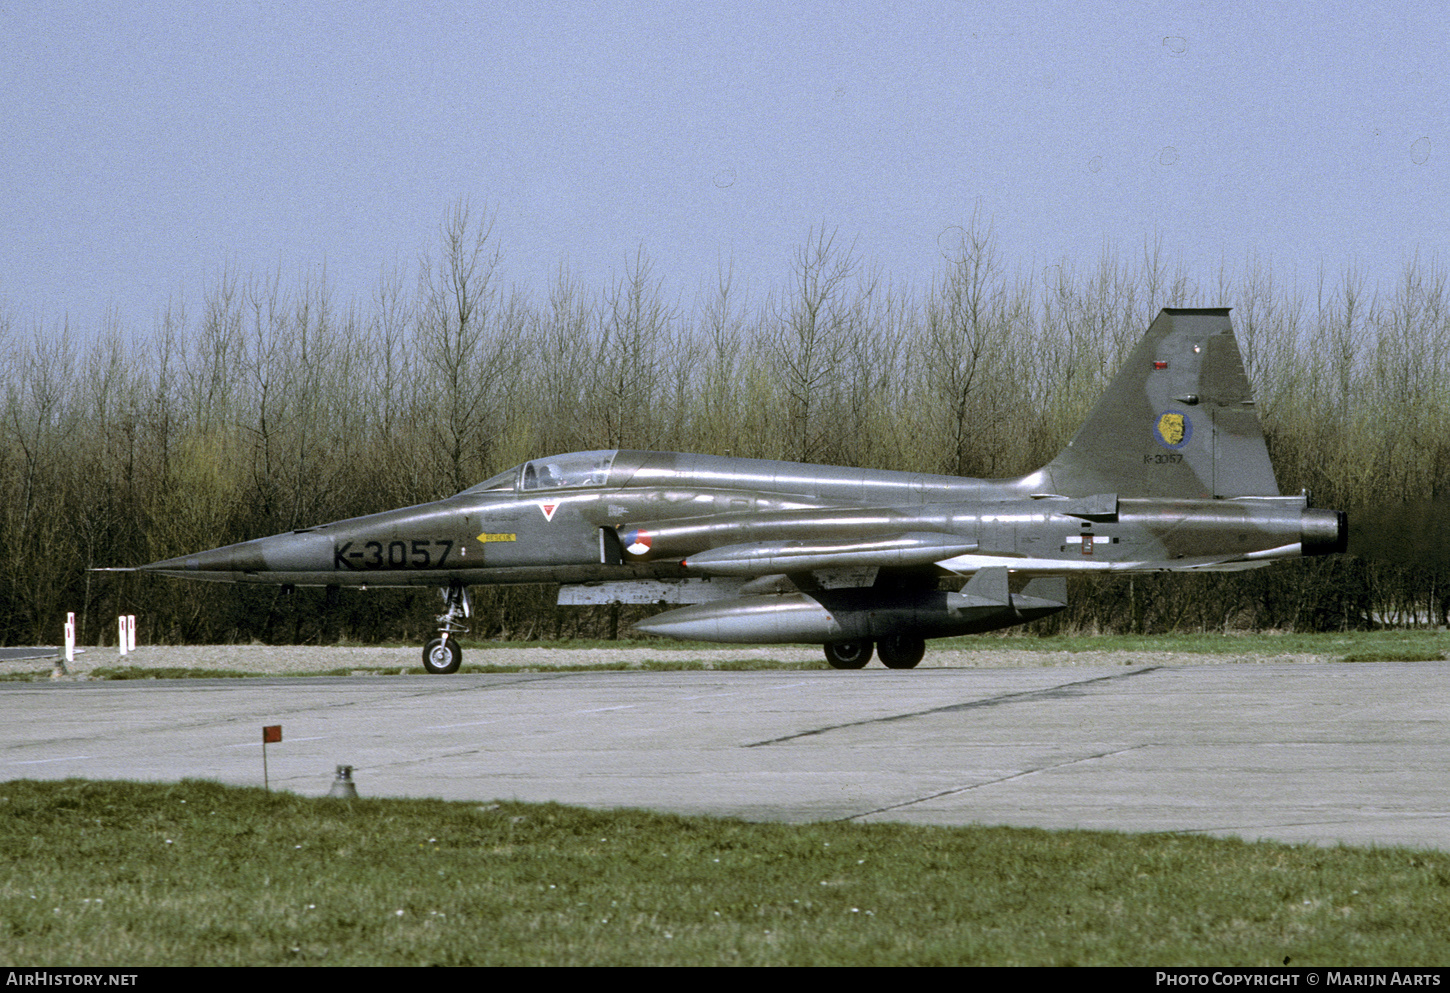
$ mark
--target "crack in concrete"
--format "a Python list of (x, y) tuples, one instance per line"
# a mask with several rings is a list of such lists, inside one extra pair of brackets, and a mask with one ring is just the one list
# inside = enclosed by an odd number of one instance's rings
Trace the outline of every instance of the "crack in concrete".
[(960, 712), (1011, 703), (1052, 699), (1076, 698), (1081, 695), (1080, 688), (1095, 684), (1124, 679), (1157, 671), (1164, 667), (1152, 666), (1124, 673), (1098, 677), (1035, 690), (1014, 692), (979, 700), (975, 700), (918, 711), (872, 718), (821, 727), (761, 741), (748, 743), (742, 747), (750, 748), (775, 744), (843, 729), (881, 723), (886, 723), (931, 715)]
[(945, 790), (836, 819), (843, 822), (911, 806), (939, 798), (1012, 781), (1044, 771), (1049, 771), (1083, 763), (1129, 753), (1150, 746), (1144, 745), (1137, 745), (1126, 748), (1079, 757), (1053, 764), (1025, 770), (991, 780)]

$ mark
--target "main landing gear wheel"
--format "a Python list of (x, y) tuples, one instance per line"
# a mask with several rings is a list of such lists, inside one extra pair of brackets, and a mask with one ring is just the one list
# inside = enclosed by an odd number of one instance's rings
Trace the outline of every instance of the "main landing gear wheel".
[(462, 659), (462, 650), (457, 640), (437, 638), (427, 643), (422, 652), (423, 667), (429, 674), (448, 674), (456, 672), (460, 667)]
[(925, 655), (925, 638), (908, 635), (894, 635), (880, 640), (878, 646), (878, 653), (884, 665), (892, 669), (910, 669), (916, 667)]
[(868, 663), (873, 653), (873, 643), (869, 640), (860, 640), (830, 643), (824, 644), (824, 653), (829, 664), (835, 669), (861, 669)]

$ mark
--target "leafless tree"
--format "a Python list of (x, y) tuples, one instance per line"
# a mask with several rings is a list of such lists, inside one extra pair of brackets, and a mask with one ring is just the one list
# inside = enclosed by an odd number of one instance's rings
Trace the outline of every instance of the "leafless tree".
[(784, 394), (792, 458), (804, 462), (817, 461), (825, 446), (829, 415), (839, 400), (841, 366), (853, 327), (848, 288), (861, 267), (854, 242), (845, 248), (837, 246), (837, 232), (821, 226), (810, 231), (804, 244), (796, 249), (792, 261), (790, 290), (776, 309), (770, 350), (778, 368)]
[(448, 488), (457, 492), (479, 479), (488, 460), (494, 393), (509, 358), (510, 345), (495, 322), (499, 293), (497, 282), (501, 253), (490, 241), (495, 218), (486, 212), (475, 222), (468, 201), (459, 201), (451, 210), (440, 231), (441, 253), (437, 260), (425, 256), (420, 263), (418, 310), (418, 344), (426, 370), (422, 384), (432, 415), (431, 445), (439, 471)]
[(654, 275), (653, 264), (641, 247), (625, 268), (624, 275), (613, 283), (604, 296), (595, 361), (596, 376), (590, 399), (596, 415), (601, 447), (649, 448), (655, 444), (650, 414), (651, 399), (659, 391), (666, 348), (678, 317), (678, 309), (664, 301), (662, 281)]

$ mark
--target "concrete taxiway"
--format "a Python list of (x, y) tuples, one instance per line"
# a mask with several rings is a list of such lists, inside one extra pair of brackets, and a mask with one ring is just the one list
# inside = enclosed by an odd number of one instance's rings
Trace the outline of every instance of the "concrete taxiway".
[(262, 783), (261, 726), (281, 723), (285, 740), (267, 747), (272, 787), (325, 796), (337, 764), (350, 764), (361, 795), (546, 801), (785, 821), (842, 820), (1193, 832), (1295, 842), (1402, 845), (1450, 851), (1450, 669), (1437, 663), (1157, 666), (1128, 665), (1087, 669), (747, 672), (592, 672), (446, 676), (278, 678), (0, 685), (0, 780), (78, 777), (175, 781), (188, 776), (256, 786)]
[(7, 661), (16, 661), (54, 659), (60, 655), (63, 650), (59, 648), (39, 646), (40, 647), (12, 647), (0, 648), (0, 662)]

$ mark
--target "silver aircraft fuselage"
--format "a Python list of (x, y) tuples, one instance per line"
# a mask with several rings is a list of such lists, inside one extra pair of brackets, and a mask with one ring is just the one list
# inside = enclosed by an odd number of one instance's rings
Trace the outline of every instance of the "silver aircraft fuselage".
[[(1308, 496), (1281, 496), (1226, 308), (1163, 309), (1066, 448), (1042, 469), (1016, 479), (990, 480), (704, 455), (618, 450), (578, 452), (533, 460), (444, 500), (294, 531), (140, 566), (145, 572), (212, 581), (341, 587), (438, 585), (448, 608), (423, 658), (430, 672), (452, 672), (462, 659), (456, 640), (470, 611), (466, 588), (476, 584), (559, 583), (561, 603), (684, 603), (635, 625), (644, 632), (720, 642), (818, 642), (834, 666), (858, 669), (877, 649), (886, 665), (906, 669), (921, 660), (925, 639), (1019, 624), (1066, 606), (1066, 576), (1089, 573), (1244, 570), (1291, 558), (1345, 551), (1347, 530), (1344, 513), (1310, 508)], [(966, 583), (956, 592), (940, 588), (954, 576)], [(1012, 576), (1027, 582), (1014, 593)]]
[[(230, 582), (360, 587), (508, 583), (590, 583), (762, 576), (847, 568), (930, 569), (967, 575), (990, 565), (1036, 575), (1248, 569), (1279, 559), (1341, 550), (1342, 513), (1308, 508), (1305, 497), (1243, 497), (1232, 499), (1067, 498), (1032, 495), (1033, 478), (997, 481), (675, 453), (620, 451), (581, 453), (528, 463), (483, 485), (435, 502), (302, 529), (149, 564), (142, 570), (183, 578)], [(525, 469), (583, 455), (608, 467), (601, 481), (585, 485), (523, 489)]]

